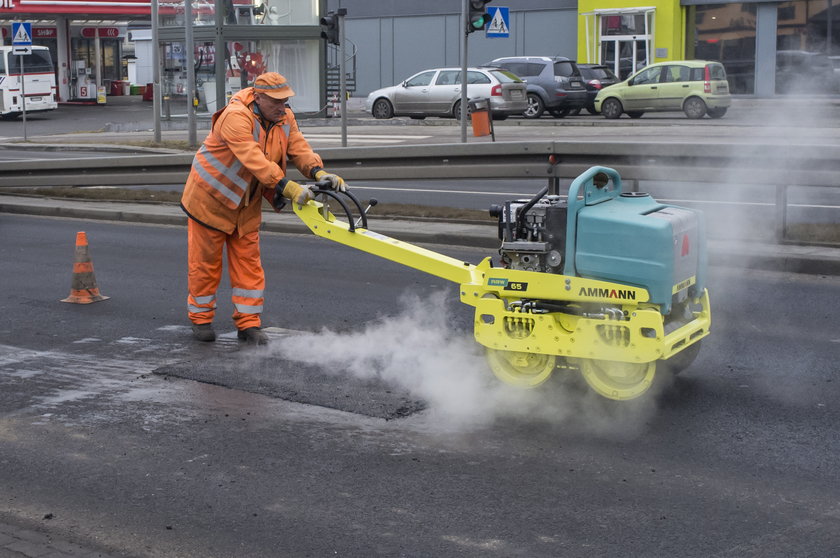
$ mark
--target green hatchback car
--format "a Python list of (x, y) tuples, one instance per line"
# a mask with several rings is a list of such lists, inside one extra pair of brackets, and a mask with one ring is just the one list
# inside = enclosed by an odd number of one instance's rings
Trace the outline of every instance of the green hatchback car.
[(595, 109), (608, 119), (617, 119), (625, 112), (632, 118), (639, 118), (646, 112), (683, 111), (689, 119), (698, 119), (706, 115), (712, 118), (722, 118), (731, 104), (731, 99), (725, 69), (720, 62), (693, 60), (664, 62), (652, 64), (637, 72), (626, 80), (602, 89), (593, 101)]

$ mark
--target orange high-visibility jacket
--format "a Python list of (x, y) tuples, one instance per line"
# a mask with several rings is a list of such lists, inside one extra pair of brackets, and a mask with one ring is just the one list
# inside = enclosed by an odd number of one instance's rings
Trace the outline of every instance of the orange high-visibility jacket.
[(242, 235), (258, 230), (261, 222), (261, 196), (272, 201), (277, 183), (285, 177), (287, 158), (304, 176), (313, 177), (314, 171), (323, 166), (322, 160), (312, 149), (300, 131), (293, 113), (287, 108), (282, 120), (264, 130), (254, 101), (253, 88), (249, 87), (236, 94), (225, 108), (213, 115), (211, 130), (194, 158), (181, 200), (181, 206), (188, 216), (205, 225), (229, 234), (236, 230)]

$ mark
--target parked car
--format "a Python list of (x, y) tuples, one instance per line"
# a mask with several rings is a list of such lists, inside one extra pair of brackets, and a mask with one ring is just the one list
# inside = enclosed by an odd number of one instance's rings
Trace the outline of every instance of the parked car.
[[(370, 93), (366, 100), (366, 110), (379, 119), (387, 119), (396, 116), (408, 116), (419, 119), (429, 116), (446, 116), (459, 118), (461, 109), (461, 68), (440, 68), (421, 71), (397, 85), (376, 90)], [(527, 107), (527, 95), (525, 83), (517, 76), (507, 71), (496, 68), (467, 68), (467, 89), (468, 99), (472, 100), (480, 98), (489, 99), (489, 108), (494, 119), (503, 119), (510, 115), (521, 114)]]
[(694, 60), (664, 62), (649, 65), (624, 81), (601, 90), (596, 96), (594, 103), (595, 109), (608, 119), (618, 118), (625, 112), (632, 118), (639, 118), (646, 112), (677, 111), (683, 110), (688, 118), (697, 119), (707, 115), (711, 118), (720, 118), (725, 114), (731, 103), (731, 97), (724, 67), (720, 62)]
[(571, 110), (585, 108), (588, 98), (582, 77), (575, 61), (564, 57), (506, 57), (493, 60), (487, 66), (503, 68), (522, 78), (527, 84), (528, 108), (522, 115), (526, 118), (539, 118), (547, 111), (556, 118), (561, 118), (567, 115)]
[(838, 92), (838, 77), (832, 59), (823, 53), (794, 50), (778, 50), (776, 57), (776, 93), (834, 94)]
[(604, 88), (619, 82), (619, 79), (608, 66), (596, 64), (577, 64), (583, 80), (588, 96), (588, 105), (585, 107), (590, 114), (597, 114), (594, 105), (594, 100), (598, 92)]

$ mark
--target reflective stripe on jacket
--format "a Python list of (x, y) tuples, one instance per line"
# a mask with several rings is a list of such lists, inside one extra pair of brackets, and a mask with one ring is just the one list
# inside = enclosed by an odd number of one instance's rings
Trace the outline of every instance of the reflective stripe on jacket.
[(212, 129), (195, 155), (181, 201), (182, 208), (192, 218), (206, 225), (229, 234), (236, 230), (242, 235), (259, 229), (261, 218), (261, 197), (273, 198), (275, 185), (285, 176), (287, 159), (305, 176), (309, 177), (315, 167), (324, 167), (321, 158), (314, 153), (300, 131), (293, 113), (287, 108), (283, 120), (264, 129), (257, 113), (252, 87), (236, 94), (225, 108), (213, 115)]

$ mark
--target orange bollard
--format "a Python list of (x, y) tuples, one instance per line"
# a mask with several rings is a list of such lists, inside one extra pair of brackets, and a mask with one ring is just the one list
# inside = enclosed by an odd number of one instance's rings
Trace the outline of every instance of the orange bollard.
[(107, 299), (111, 297), (101, 295), (97, 286), (93, 268), (93, 264), (89, 254), (87, 237), (85, 232), (78, 232), (76, 237), (75, 256), (75, 262), (73, 268), (73, 275), (70, 295), (66, 298), (60, 301), (64, 302), (82, 304), (87, 304)]

